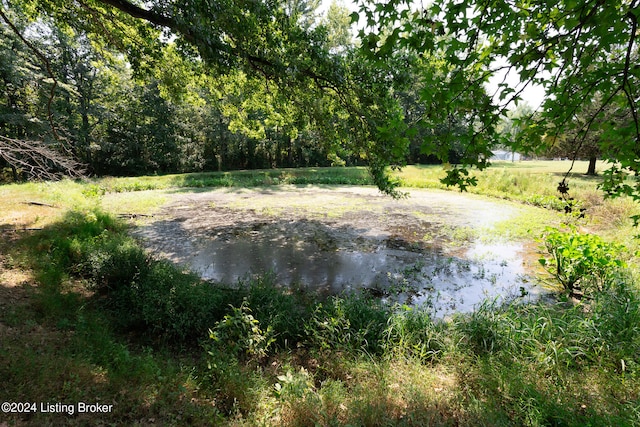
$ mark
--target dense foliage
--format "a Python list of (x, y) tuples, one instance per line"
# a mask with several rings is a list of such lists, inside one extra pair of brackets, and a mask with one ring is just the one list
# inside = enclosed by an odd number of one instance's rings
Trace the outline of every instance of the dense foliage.
[[(484, 167), (484, 157), (495, 142), (493, 127), (514, 101), (518, 102), (526, 86), (535, 86), (545, 93), (546, 99), (539, 114), (524, 117), (520, 122), (525, 131), (508, 144), (517, 149), (532, 152), (546, 151), (560, 140), (570, 139), (570, 157), (576, 158), (594, 133), (602, 157), (613, 162), (603, 187), (610, 194), (630, 194), (638, 197), (638, 188), (624, 182), (625, 174), (638, 172), (637, 148), (640, 137), (640, 122), (638, 118), (639, 80), (637, 35), (640, 6), (638, 1), (567, 0), (563, 1), (536, 0), (507, 2), (488, 0), (438, 0), (420, 11), (411, 1), (397, 0), (384, 3), (360, 1), (360, 11), (367, 25), (359, 34), (370, 57), (385, 62), (401, 48), (419, 54), (433, 53), (442, 61), (445, 79), (435, 81), (428, 90), (420, 92), (421, 100), (431, 109), (425, 118), (435, 125), (446, 123), (451, 116), (468, 118), (466, 131), (456, 136), (470, 155), (460, 161), (463, 165)], [(494, 77), (499, 76), (495, 92), (483, 96), (483, 87)], [(449, 173), (454, 181), (467, 175), (455, 169)], [(519, 83), (515, 86), (506, 79), (510, 73)], [(432, 81), (432, 73), (422, 73), (425, 80)]]
[[(3, 1), (1, 26), (10, 43), (2, 47), (17, 59), (7, 64), (4, 76), (3, 147), (16, 140), (42, 141), (45, 146), (61, 148), (87, 164), (90, 172), (102, 174), (137, 174), (154, 172), (309, 166), (368, 162), (379, 187), (392, 190), (384, 166), (403, 163), (406, 141), (401, 113), (390, 93), (385, 71), (371, 66), (350, 44), (348, 16), (342, 8), (334, 6), (326, 18), (316, 18), (313, 6), (270, 3), (220, 5), (223, 16), (201, 2), (160, 2), (148, 11), (127, 2), (52, 2)], [(19, 163), (3, 151), (1, 156), (17, 176)], [(41, 169), (22, 168), (23, 172), (39, 178)], [(341, 32), (342, 36), (328, 35), (328, 30)], [(38, 123), (38, 127), (26, 126), (31, 122)], [(164, 26), (164, 33), (155, 29)]]
[[(258, 76), (236, 71), (225, 76), (211, 77), (197, 60), (184, 56), (181, 47), (169, 43), (147, 60), (153, 62), (146, 67), (130, 68), (131, 58), (125, 59), (110, 47), (98, 45), (94, 35), (72, 28), (60, 29), (57, 21), (42, 18), (34, 23), (20, 21), (22, 33), (28, 33), (30, 44), (47, 58), (47, 65), (3, 22), (2, 57), (11, 59), (2, 63), (2, 102), (0, 111), (2, 136), (14, 139), (41, 140), (52, 146), (64, 145), (95, 174), (136, 175), (156, 172), (310, 166), (326, 166), (334, 162), (353, 162), (357, 158), (348, 151), (333, 153), (337, 149), (323, 142), (336, 140), (329, 129), (339, 125), (339, 112), (331, 113), (319, 98), (316, 114), (304, 114), (298, 105), (290, 105), (282, 91)], [(313, 122), (323, 119), (323, 127)], [(51, 89), (54, 96), (48, 106)], [(58, 82), (52, 90), (52, 81)]]
[[(420, 7), (407, 0), (385, 2), (362, 1), (352, 17), (360, 29), (357, 43), (353, 45), (345, 9), (334, 5), (324, 19), (315, 12), (319, 2), (215, 2), (191, 0), (136, 2), (108, 0), (74, 1), (2, 1), (3, 56), (13, 59), (2, 65), (2, 160), (14, 168), (36, 163), (37, 168), (23, 167), (23, 171), (37, 176), (38, 170), (54, 168), (68, 173), (77, 165), (60, 163), (50, 151), (72, 153), (94, 173), (109, 174), (336, 164), (367, 162), (378, 187), (393, 193), (386, 166), (398, 167), (409, 161), (436, 161), (453, 163), (445, 182), (465, 187), (476, 182), (467, 172), (469, 166), (485, 167), (494, 147), (501, 145), (531, 153), (554, 153), (570, 157), (603, 158), (612, 162), (602, 187), (609, 195), (638, 195), (637, 183), (624, 180), (629, 172), (638, 172), (637, 143), (639, 138), (637, 44), (639, 5), (637, 0), (530, 1), (442, 0)], [(518, 135), (501, 133), (503, 119), (527, 86), (537, 86), (547, 95), (540, 111), (517, 119)], [(28, 141), (45, 160), (34, 161), (17, 148), (19, 141)], [(505, 76), (516, 76), (515, 87)]]
[(625, 248), (618, 244), (605, 242), (598, 235), (579, 233), (574, 228), (567, 230), (560, 230), (553, 228), (547, 228), (541, 239), (550, 257), (538, 260), (562, 287), (565, 291), (574, 296), (591, 298), (604, 290), (619, 280), (627, 280), (620, 274), (627, 266), (619, 257), (625, 252)]

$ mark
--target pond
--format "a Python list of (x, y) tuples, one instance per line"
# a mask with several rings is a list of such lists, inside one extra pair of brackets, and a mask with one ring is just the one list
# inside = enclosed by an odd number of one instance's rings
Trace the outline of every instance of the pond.
[(360, 187), (302, 188), (291, 187), (277, 190), (218, 190), (201, 193), (177, 194), (153, 221), (139, 228), (136, 233), (150, 249), (159, 255), (187, 266), (205, 279), (220, 283), (233, 284), (256, 275), (271, 274), (277, 284), (295, 289), (304, 289), (327, 295), (362, 289), (380, 298), (428, 308), (436, 318), (446, 317), (456, 312), (469, 312), (486, 299), (502, 301), (517, 298), (529, 301), (538, 298), (542, 291), (530, 281), (525, 244), (494, 238), (487, 244), (486, 233), (498, 223), (518, 214), (517, 206), (456, 193), (429, 191), (413, 191), (408, 199), (393, 200), (370, 189)]

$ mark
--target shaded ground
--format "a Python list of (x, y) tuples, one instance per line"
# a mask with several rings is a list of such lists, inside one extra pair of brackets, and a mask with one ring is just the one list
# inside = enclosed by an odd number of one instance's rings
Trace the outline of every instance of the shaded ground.
[(521, 214), (516, 205), (492, 201), (470, 195), (439, 191), (413, 190), (407, 199), (393, 200), (372, 188), (356, 187), (279, 187), (254, 189), (225, 189), (194, 193), (176, 193), (152, 220), (135, 231), (149, 249), (159, 255), (188, 266), (206, 278), (217, 282), (234, 283), (253, 274), (272, 273), (278, 284), (308, 288), (331, 294), (363, 287), (378, 296), (416, 304), (428, 304), (437, 315), (443, 316), (453, 311), (469, 311), (476, 304), (487, 298), (525, 295), (533, 290), (527, 282), (522, 242), (498, 241), (488, 245), (481, 237), (495, 236), (494, 226)]
[(32, 284), (33, 282), (32, 277), (21, 269), (14, 267), (11, 258), (5, 254), (7, 248), (16, 241), (16, 234), (11, 231), (0, 229), (0, 237), (3, 241), (0, 245), (0, 314), (0, 341), (7, 339), (15, 335), (18, 335), (15, 321), (18, 317), (17, 313), (25, 308), (30, 302)]

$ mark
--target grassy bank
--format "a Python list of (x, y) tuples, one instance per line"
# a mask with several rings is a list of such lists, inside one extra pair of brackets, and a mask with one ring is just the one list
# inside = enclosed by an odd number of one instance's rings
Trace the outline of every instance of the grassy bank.
[(290, 293), (276, 287), (266, 278), (235, 289), (212, 286), (166, 263), (150, 258), (125, 234), (126, 226), (101, 211), (72, 212), (42, 231), (15, 244), (19, 250), (3, 260), (3, 271), (31, 271), (34, 275), (11, 292), (19, 300), (2, 311), (1, 377), (5, 381), (1, 399), (19, 402), (100, 403), (113, 406), (112, 412), (101, 414), (2, 414), (11, 423), (81, 425), (99, 423), (182, 425), (339, 425), (630, 425), (638, 422), (640, 299), (624, 277), (612, 282), (588, 304), (561, 303), (496, 307), (487, 304), (472, 315), (454, 317), (450, 322), (433, 322), (425, 312), (407, 307), (392, 307), (357, 294), (320, 300), (307, 293)]
[[(640, 425), (640, 299), (630, 272), (616, 267), (602, 275), (596, 290), (580, 301), (559, 294), (557, 302), (495, 307), (489, 302), (472, 315), (459, 315), (446, 322), (435, 322), (419, 309), (386, 305), (361, 294), (322, 298), (308, 292), (289, 292), (274, 285), (268, 277), (236, 287), (214, 286), (146, 254), (127, 234), (127, 225), (114, 214), (125, 212), (149, 213), (164, 201), (165, 193), (196, 185), (186, 177), (174, 176), (0, 186), (2, 221), (0, 248), (0, 380), (0, 401), (46, 403), (97, 403), (113, 406), (106, 413), (62, 413), (0, 414), (0, 421), (12, 425), (446, 425)], [(402, 179), (414, 187), (437, 182), (438, 168), (407, 168)], [(621, 223), (590, 223), (612, 239), (619, 230), (630, 230), (624, 218), (633, 207), (616, 211)], [(531, 196), (548, 170), (514, 178)], [(576, 177), (576, 191), (595, 192), (595, 182)], [(253, 185), (265, 185), (266, 172), (246, 173)], [(511, 172), (495, 171), (494, 184), (513, 178)], [(589, 250), (605, 247), (604, 259), (620, 255), (597, 241)], [(144, 192), (143, 181), (161, 190)], [(604, 209), (613, 210), (609, 201), (597, 201)], [(341, 172), (333, 169), (323, 172), (330, 178)], [(356, 168), (349, 173), (365, 176), (367, 172)], [(558, 180), (552, 171), (548, 182)]]

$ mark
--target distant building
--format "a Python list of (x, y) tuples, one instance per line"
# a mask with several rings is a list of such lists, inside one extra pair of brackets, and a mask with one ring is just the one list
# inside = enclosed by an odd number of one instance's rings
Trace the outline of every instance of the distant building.
[(489, 161), (495, 161), (499, 160), (508, 161), (519, 161), (523, 160), (523, 156), (519, 153), (500, 149), (501, 150), (496, 150), (492, 151), (492, 156)]

